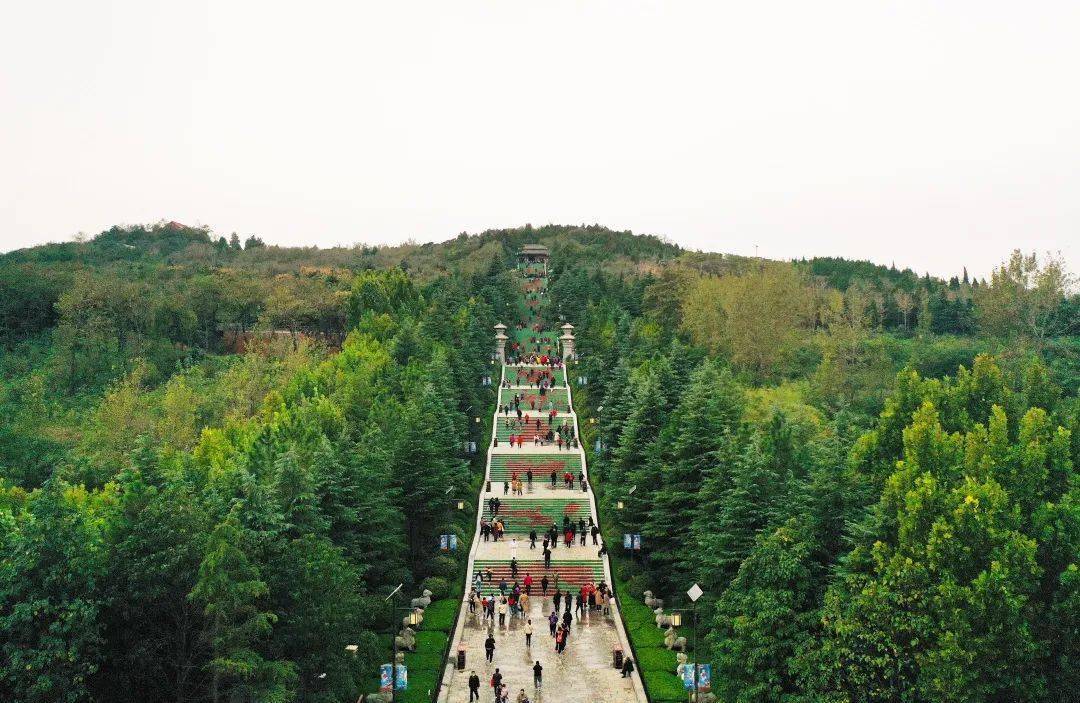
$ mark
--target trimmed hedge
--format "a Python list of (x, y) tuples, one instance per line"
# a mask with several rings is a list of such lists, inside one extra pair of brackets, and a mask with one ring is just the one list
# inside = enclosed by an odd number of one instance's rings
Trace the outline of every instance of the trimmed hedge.
[(668, 673), (656, 670), (651, 670), (648, 675), (647, 682), (648, 694), (653, 703), (685, 703), (688, 699), (688, 692), (685, 688), (680, 678), (673, 673)]
[[(416, 635), (416, 652), (405, 654), (405, 664), (408, 670), (408, 689), (398, 694), (398, 699), (404, 703), (423, 703), (430, 700), (429, 691), (433, 691), (440, 672), (444, 664), (443, 655), (449, 636), (446, 632), (421, 629)], [(427, 616), (420, 628), (428, 627)]]
[(460, 603), (455, 599), (446, 598), (435, 602), (424, 611), (424, 619), (421, 625), (422, 630), (440, 631), (450, 633), (455, 624)]
[(664, 648), (650, 647), (638, 647), (637, 649), (639, 666), (646, 669), (666, 671), (674, 673), (677, 662), (675, 653)]

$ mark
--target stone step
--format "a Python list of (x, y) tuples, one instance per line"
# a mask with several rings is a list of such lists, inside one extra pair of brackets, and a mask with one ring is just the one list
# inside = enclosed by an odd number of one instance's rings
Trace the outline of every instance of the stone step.
[(492, 579), (484, 582), (480, 592), (484, 595), (499, 593), (499, 583), (505, 580), (511, 591), (516, 581), (524, 589), (522, 582), (526, 573), (533, 577), (533, 593), (541, 593), (540, 580), (546, 574), (549, 580), (549, 593), (554, 590), (555, 576), (559, 576), (559, 588), (564, 591), (569, 590), (574, 594), (583, 586), (589, 583), (599, 584), (603, 579), (603, 566), (599, 559), (552, 561), (551, 568), (545, 568), (542, 560), (531, 560), (519, 559), (517, 577), (512, 576), (509, 560), (487, 560), (477, 559), (474, 564), (476, 570), (484, 574), (489, 567), (492, 572)]
[(579, 454), (575, 451), (564, 454), (492, 454), (489, 481), (500, 482), (510, 480), (514, 472), (518, 472), (521, 479), (525, 482), (527, 471), (532, 471), (534, 484), (550, 484), (550, 472), (556, 471), (557, 485), (561, 486), (563, 474), (569, 470), (576, 477), (581, 469), (581, 459)]
[[(546, 531), (554, 522), (561, 531), (564, 516), (570, 517), (575, 526), (580, 518), (587, 521), (591, 514), (591, 506), (586, 498), (575, 499), (559, 498), (500, 498), (501, 503), (498, 515), (502, 520), (507, 533), (527, 534), (531, 530), (537, 530), (538, 534)], [(484, 501), (483, 516), (486, 520), (492, 518), (489, 501)]]
[(565, 374), (563, 368), (550, 368), (538, 366), (507, 367), (505, 378), (513, 385), (534, 387), (540, 380), (547, 380), (549, 386), (565, 386)]
[(534, 438), (538, 437), (543, 440), (547, 435), (549, 430), (559, 434), (565, 423), (566, 437), (572, 432), (573, 422), (565, 417), (557, 418), (554, 423), (549, 423), (546, 417), (537, 418), (534, 414), (527, 423), (524, 419), (512, 422), (508, 425), (503, 417), (498, 420), (495, 428), (497, 437), (501, 443), (509, 440), (510, 435), (519, 436), (524, 438), (525, 443), (532, 443)]
[(514, 399), (517, 395), (520, 410), (524, 412), (546, 411), (553, 409), (559, 412), (569, 412), (568, 397), (568, 389), (556, 387), (542, 392), (536, 389), (518, 390), (502, 388), (499, 395), (499, 405), (509, 405), (513, 414), (514, 410)]

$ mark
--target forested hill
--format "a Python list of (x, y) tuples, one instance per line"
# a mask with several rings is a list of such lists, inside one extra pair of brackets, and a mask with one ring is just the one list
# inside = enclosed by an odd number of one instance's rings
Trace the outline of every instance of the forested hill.
[(437, 552), (439, 534), (469, 535), (476, 500), (458, 512), (453, 496), (476, 497), (484, 467), (468, 445), (490, 435), (493, 325), (503, 322), (518, 290), (509, 270), (526, 242), (551, 248), (551, 314), (574, 323), (582, 358), (570, 375), (586, 439), (606, 447), (595, 460), (603, 524), (646, 533), (645, 563), (619, 565), (620, 588), (677, 596), (691, 577), (704, 585), (702, 641), (726, 700), (889, 701), (918, 690), (913, 700), (1060, 700), (1076, 689), (1079, 519), (1073, 466), (1080, 458), (1080, 301), (1061, 262), (1014, 252), (985, 280), (939, 279), (838, 258), (780, 262), (684, 250), (661, 239), (598, 227), (526, 227), (458, 236), (441, 243), (320, 249), (279, 247), (173, 223), (111, 229), (87, 241), (47, 245), (0, 255), (0, 696), (4, 701), (258, 700), (351, 701), (374, 688), (378, 665), (389, 657), (387, 594), (399, 583), (452, 603), (465, 584), (461, 557)]

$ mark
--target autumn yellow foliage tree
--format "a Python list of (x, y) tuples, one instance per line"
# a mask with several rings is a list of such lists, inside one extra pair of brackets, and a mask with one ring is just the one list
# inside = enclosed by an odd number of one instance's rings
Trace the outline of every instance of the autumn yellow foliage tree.
[(744, 274), (715, 277), (700, 277), (688, 284), (682, 304), (682, 327), (696, 343), (704, 345), (712, 351), (726, 354), (734, 364), (759, 375), (769, 372), (791, 352), (799, 331), (808, 327), (812, 319), (812, 309), (806, 276), (787, 263), (762, 263), (758, 268)]

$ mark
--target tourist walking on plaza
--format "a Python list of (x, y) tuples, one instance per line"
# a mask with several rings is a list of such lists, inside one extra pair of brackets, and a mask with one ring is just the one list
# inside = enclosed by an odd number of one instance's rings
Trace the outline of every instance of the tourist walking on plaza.
[[(493, 657), (495, 649), (495, 639), (490, 633), (488, 637), (485, 641), (486, 658), (489, 663), (493, 662)], [(496, 669), (496, 673), (498, 673), (498, 669)]]
[(533, 629), (531, 619), (528, 619), (523, 629), (525, 635), (525, 639), (526, 647), (531, 647), (531, 640)]
[(479, 692), (480, 680), (474, 669), (468, 680), (468, 685), (470, 693), (469, 702), (470, 703), (475, 700), (479, 702)]
[(542, 672), (543, 668), (537, 659), (533, 667), (534, 677), (534, 687), (538, 690), (542, 688)]
[(622, 672), (622, 677), (626, 678), (630, 676), (634, 670), (634, 665), (631, 658), (629, 657), (625, 659), (621, 672)]
[(558, 623), (558, 618), (557, 611), (552, 611), (548, 618), (550, 633), (552, 637), (556, 637), (556, 631)]
[(548, 587), (549, 583), (548, 578), (546, 574), (544, 574), (541, 580), (542, 595), (546, 597)]

